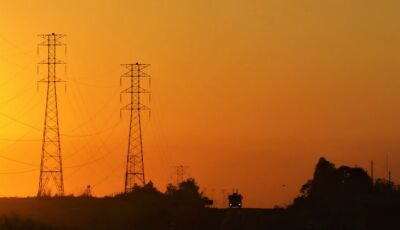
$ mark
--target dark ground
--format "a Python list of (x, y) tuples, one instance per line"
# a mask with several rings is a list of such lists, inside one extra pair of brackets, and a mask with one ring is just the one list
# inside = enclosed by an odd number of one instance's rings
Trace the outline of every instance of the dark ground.
[[(99, 230), (106, 229), (149, 229), (222, 229), (246, 229), (250, 230), (255, 229), (265, 229), (268, 223), (278, 211), (269, 209), (225, 209), (203, 208), (196, 209), (177, 207), (171, 207), (167, 211), (163, 207), (150, 209), (143, 209), (143, 207), (136, 207), (130, 202), (114, 198), (94, 198), (65, 197), (61, 198), (0, 198), (0, 216), (18, 216), (19, 219), (26, 220), (31, 220), (38, 223), (51, 226), (55, 229), (95, 229)], [(17, 228), (20, 229), (31, 229), (29, 228)]]

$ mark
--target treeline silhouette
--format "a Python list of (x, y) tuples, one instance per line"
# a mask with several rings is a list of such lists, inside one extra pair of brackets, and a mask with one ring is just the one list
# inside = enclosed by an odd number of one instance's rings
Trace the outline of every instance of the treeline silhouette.
[[(392, 182), (384, 179), (373, 180), (363, 168), (343, 166), (338, 167), (324, 158), (320, 158), (316, 166), (312, 179), (307, 181), (300, 189), (300, 193), (288, 207), (271, 209), (225, 209), (207, 208), (213, 202), (201, 193), (199, 187), (194, 179), (189, 179), (176, 186), (169, 184), (165, 192), (158, 191), (151, 182), (141, 187), (135, 186), (131, 192), (100, 198), (91, 197), (88, 193), (78, 197), (69, 196), (64, 197), (18, 198), (0, 198), (0, 215), (14, 213), (23, 219), (6, 217), (0, 218), (0, 229), (91, 229), (102, 230), (111, 229), (116, 230), (120, 229), (151, 230), (165, 229), (172, 230), (234, 229), (257, 230), (265, 229), (280, 230), (342, 230), (397, 229), (398, 221), (400, 214), (400, 187)], [(28, 218), (39, 222), (27, 221)]]
[(283, 210), (277, 218), (271, 224), (271, 229), (309, 229), (322, 230), (339, 229), (343, 230), (348, 229), (396, 229), (399, 224), (398, 219), (400, 215), (400, 188), (391, 181), (383, 179), (373, 180), (364, 169), (357, 167), (352, 167), (344, 166), (338, 167), (324, 158), (320, 158), (315, 168), (313, 178), (305, 183), (301, 188), (299, 196), (294, 199), (293, 204)]
[(5, 217), (5, 227), (0, 217), (0, 229), (13, 229), (17, 230), (28, 229), (94, 229), (99, 230), (104, 229), (133, 229), (137, 230), (180, 229), (218, 229), (219, 223), (223, 217), (223, 213), (216, 209), (205, 208), (213, 202), (204, 195), (194, 179), (188, 179), (176, 186), (169, 184), (165, 192), (161, 192), (155, 188), (152, 181), (140, 187), (136, 185), (131, 192), (118, 194), (111, 196), (99, 198), (93, 197), (83, 194), (77, 197), (72, 196), (56, 197), (10, 198), (0, 198), (0, 215), (12, 213), (24, 219)]
[(166, 192), (162, 193), (156, 189), (151, 181), (142, 187), (135, 186), (131, 192), (127, 193), (121, 193), (111, 198), (113, 199), (120, 200), (131, 204), (132, 210), (132, 218), (129, 219), (131, 229), (205, 229), (209, 226), (217, 223), (213, 223), (213, 218), (210, 218), (209, 213), (204, 208), (207, 206), (212, 205), (213, 201), (200, 192), (200, 188), (192, 177), (175, 186), (168, 183)]

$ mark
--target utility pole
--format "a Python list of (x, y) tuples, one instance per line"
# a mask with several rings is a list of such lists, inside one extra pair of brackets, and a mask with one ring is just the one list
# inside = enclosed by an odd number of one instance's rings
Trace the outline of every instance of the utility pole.
[(57, 91), (57, 83), (64, 82), (65, 81), (57, 77), (57, 65), (65, 65), (65, 63), (59, 59), (57, 59), (57, 47), (64, 46), (66, 45), (60, 41), (65, 37), (65, 35), (52, 33), (53, 34), (43, 34), (38, 36), (44, 40), (38, 44), (38, 52), (40, 47), (47, 47), (47, 58), (39, 62), (38, 65), (47, 65), (47, 77), (37, 82), (47, 84), (46, 104), (42, 145), (39, 185), (37, 196), (41, 196), (50, 195), (52, 186), (53, 185), (48, 183), (52, 181), (58, 196), (63, 196), (64, 194), (63, 172), (60, 140), (60, 136), (58, 112)]
[(127, 71), (120, 76), (121, 84), (123, 78), (128, 78), (131, 85), (120, 93), (130, 95), (129, 103), (120, 109), (129, 111), (130, 116), (129, 131), (128, 146), (125, 179), (125, 185), (124, 189), (125, 193), (130, 192), (136, 186), (142, 186), (146, 184), (145, 178), (142, 137), (141, 120), (141, 110), (150, 110), (150, 108), (142, 103), (141, 98), (142, 94), (150, 94), (150, 92), (141, 85), (141, 79), (146, 78), (150, 80), (150, 76), (142, 71), (150, 65), (148, 64), (141, 64), (137, 63), (133, 64), (124, 64), (122, 65)]

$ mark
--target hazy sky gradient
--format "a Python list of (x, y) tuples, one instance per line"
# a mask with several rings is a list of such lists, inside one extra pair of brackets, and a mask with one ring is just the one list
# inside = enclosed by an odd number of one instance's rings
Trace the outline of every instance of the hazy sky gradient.
[[(141, 62), (152, 64), (148, 72), (152, 77), (151, 121), (145, 113), (144, 142), (146, 174), (162, 191), (171, 180), (172, 166), (179, 164), (189, 165), (189, 175), (195, 177), (208, 195), (213, 195), (220, 202), (222, 189), (238, 188), (244, 195), (246, 205), (254, 207), (268, 207), (289, 202), (298, 192), (302, 183), (311, 177), (313, 168), (319, 157), (323, 155), (336, 163), (362, 166), (368, 169), (370, 160), (376, 160), (376, 176), (386, 176), (385, 155), (389, 152), (390, 166), (394, 180), (398, 182), (400, 175), (400, 90), (400, 22), (399, 18), (400, 2), (396, 0), (284, 0), (213, 0), (88, 1), (0, 1), (0, 155), (23, 162), (14, 162), (0, 158), (0, 196), (23, 196), (36, 194), (38, 182), (41, 142), (44, 114), (45, 88), (43, 84), (36, 92), (36, 81), (47, 74), (44, 68), (36, 75), (36, 44), (40, 41), (36, 34), (56, 32), (67, 34), (67, 73), (60, 75), (68, 81), (66, 92), (60, 84), (59, 105), (62, 139), (62, 152), (64, 159), (66, 193), (80, 194), (87, 184), (92, 184), (94, 195), (104, 195), (122, 191), (127, 139), (128, 115), (120, 117), (119, 108), (125, 103), (119, 101), (119, 76), (123, 71), (119, 64)], [(2, 174), (26, 170), (35, 171), (18, 174)]]

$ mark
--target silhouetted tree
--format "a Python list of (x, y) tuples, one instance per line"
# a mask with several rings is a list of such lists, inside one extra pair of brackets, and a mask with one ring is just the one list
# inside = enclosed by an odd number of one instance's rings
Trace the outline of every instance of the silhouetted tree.
[(312, 200), (316, 202), (327, 202), (329, 203), (337, 199), (343, 199), (347, 197), (352, 197), (370, 193), (372, 190), (372, 181), (368, 174), (363, 169), (355, 167), (355, 168), (344, 166), (337, 168), (323, 157), (318, 160), (313, 177), (314, 178), (303, 185), (300, 191), (301, 193), (299, 199), (303, 199)]
[[(321, 156), (316, 166), (312, 179), (308, 181), (301, 187), (300, 194), (286, 211), (286, 218), (281, 224), (286, 223), (286, 229), (319, 229), (386, 229), (394, 224), (395, 218), (387, 218), (394, 213), (399, 213), (400, 203), (400, 193), (396, 186), (391, 182), (379, 179), (374, 183), (365, 170), (361, 168), (355, 167), (342, 166), (338, 168)], [(285, 229), (281, 225), (281, 229)], [(377, 216), (380, 221), (377, 221)]]
[(170, 196), (174, 194), (177, 190), (178, 189), (175, 185), (171, 184), (168, 184), (166, 190), (165, 194), (168, 196)]
[(301, 196), (309, 198), (318, 198), (327, 194), (330, 192), (337, 182), (336, 183), (335, 173), (336, 169), (334, 165), (322, 157), (319, 160), (317, 164), (314, 172), (313, 179), (308, 181), (307, 183), (302, 186), (301, 191)]
[(176, 187), (170, 184), (167, 187), (166, 195), (170, 196), (173, 200), (182, 204), (185, 204), (196, 207), (204, 207), (204, 206), (212, 204), (212, 201), (208, 198), (203, 195), (200, 191), (200, 189), (196, 182), (193, 178), (190, 178), (180, 183), (178, 187)]

